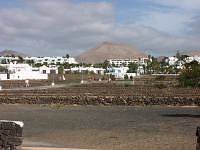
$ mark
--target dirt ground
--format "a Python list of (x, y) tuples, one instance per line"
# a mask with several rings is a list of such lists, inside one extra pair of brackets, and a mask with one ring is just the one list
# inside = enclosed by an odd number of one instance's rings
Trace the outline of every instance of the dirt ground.
[(20, 150), (90, 150), (88, 149), (79, 149), (65, 148), (56, 148), (42, 147), (22, 147), (22, 149)]
[(0, 119), (5, 120), (16, 120), (23, 121), (25, 125), (24, 128), (24, 138), (23, 147), (39, 147), (43, 150), (47, 147), (69, 148), (91, 149), (102, 150), (178, 150), (195, 150), (196, 139), (195, 130), (196, 132), (196, 127), (200, 125), (200, 109), (197, 107), (192, 108), (172, 107), (134, 107), (114, 106), (110, 107), (98, 106), (67, 106), (61, 109), (56, 109), (45, 106), (33, 105), (8, 105), (2, 104), (0, 107)]

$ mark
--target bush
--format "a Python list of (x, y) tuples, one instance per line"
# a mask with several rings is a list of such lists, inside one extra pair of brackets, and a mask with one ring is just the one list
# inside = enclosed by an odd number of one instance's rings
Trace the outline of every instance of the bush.
[(130, 79), (129, 78), (128, 75), (125, 75), (124, 78), (126, 80)]
[(199, 62), (194, 61), (190, 63), (185, 65), (185, 68), (181, 73), (178, 79), (179, 83), (180, 86), (185, 87), (200, 87), (200, 64), (197, 63)]

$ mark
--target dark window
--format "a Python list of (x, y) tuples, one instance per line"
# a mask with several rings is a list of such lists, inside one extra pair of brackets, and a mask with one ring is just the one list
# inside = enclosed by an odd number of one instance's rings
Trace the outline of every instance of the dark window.
[(54, 70), (50, 70), (50, 74), (55, 74), (57, 72)]
[(46, 70), (41, 71), (44, 73), (42, 74), (46, 74)]

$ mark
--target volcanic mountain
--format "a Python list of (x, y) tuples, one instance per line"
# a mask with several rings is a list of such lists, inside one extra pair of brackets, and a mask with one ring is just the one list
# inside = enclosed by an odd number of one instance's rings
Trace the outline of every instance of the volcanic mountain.
[(181, 54), (191, 56), (200, 56), (200, 49), (199, 51), (195, 50), (197, 51), (186, 51), (181, 53)]
[(0, 56), (19, 56), (23, 57), (27, 56), (27, 55), (20, 52), (15, 51), (11, 50), (4, 50), (0, 52)]
[(94, 64), (97, 63), (101, 63), (105, 61), (107, 59), (123, 59), (134, 58), (147, 57), (147, 55), (138, 51), (136, 48), (123, 44), (119, 44), (108, 42), (103, 42), (103, 43), (94, 48), (87, 51), (78, 56), (78, 61), (83, 60), (83, 62)]

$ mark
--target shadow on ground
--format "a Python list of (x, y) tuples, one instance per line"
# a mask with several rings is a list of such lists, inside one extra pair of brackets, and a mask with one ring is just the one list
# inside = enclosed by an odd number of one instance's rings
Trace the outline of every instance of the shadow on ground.
[(200, 118), (200, 115), (195, 115), (197, 114), (193, 115), (195, 114), (163, 114), (160, 116), (167, 117), (176, 117), (180, 118), (178, 117), (189, 118)]

